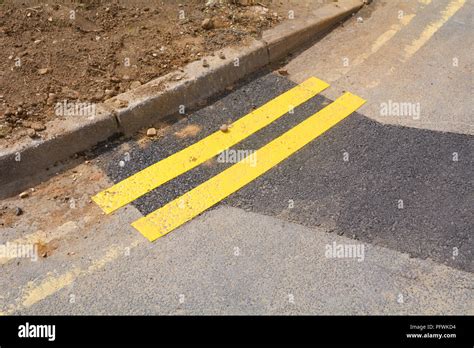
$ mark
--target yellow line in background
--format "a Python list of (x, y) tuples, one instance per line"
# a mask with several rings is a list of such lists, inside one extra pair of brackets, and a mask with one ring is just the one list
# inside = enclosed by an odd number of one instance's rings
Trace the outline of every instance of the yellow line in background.
[[(374, 42), (371, 47), (369, 55), (378, 52), (378, 50), (396, 35), (403, 27), (408, 25), (412, 20), (415, 16), (415, 14), (407, 14), (401, 18), (399, 23), (392, 25), (390, 29), (379, 36)], [(363, 57), (366, 58), (368, 57)]]
[(101, 258), (91, 261), (88, 267), (83, 268), (75, 267), (62, 274), (58, 275), (51, 272), (40, 282), (31, 281), (18, 292), (22, 295), (16, 301), (0, 311), (0, 316), (10, 315), (14, 315), (18, 312), (34, 305), (55, 294), (61, 290), (71, 285), (80, 278), (86, 276), (96, 273), (112, 262), (115, 261), (125, 254), (126, 248), (132, 249), (143, 243), (143, 239), (139, 239), (126, 246), (122, 246), (114, 245), (107, 249), (105, 253)]
[(404, 48), (405, 53), (403, 58), (405, 61), (415, 54), (421, 47), (425, 45), (436, 32), (465, 4), (465, 0), (455, 0), (450, 2), (446, 8), (442, 12), (442, 17), (438, 20), (431, 23), (424, 29), (420, 36), (409, 45)]
[(238, 143), (252, 134), (263, 128), (287, 113), (293, 108), (305, 102), (327, 88), (330, 84), (313, 77), (277, 97), (233, 123), (230, 127), (228, 132), (217, 131), (209, 136), (179, 152), (146, 168), (106, 190), (99, 193), (92, 198), (106, 213), (110, 213), (122, 207), (163, 184), (201, 164), (228, 148)]
[(282, 135), (261, 148), (254, 155), (258, 161), (254, 167), (244, 159), (197, 187), (152, 213), (135, 221), (132, 225), (149, 240), (152, 241), (166, 234), (190, 220), (254, 180), (325, 132), (364, 104), (365, 100), (350, 93), (345, 94), (323, 109), (310, 117)]
[(356, 57), (351, 61), (349, 66), (338, 70), (338, 74), (331, 78), (330, 77), (330, 81), (335, 81), (348, 74), (351, 70), (364, 63), (372, 56), (375, 54), (385, 45), (398, 33), (405, 27), (410, 23), (415, 16), (415, 14), (406, 14), (398, 20), (398, 23), (392, 25), (390, 29), (379, 35), (374, 41), (368, 50)]
[[(33, 245), (41, 243), (45, 244), (50, 242), (55, 239), (58, 239), (70, 234), (79, 230), (78, 224), (72, 221), (68, 221), (54, 230), (46, 231), (39, 230), (33, 233), (27, 234), (15, 240), (5, 242), (15, 245)], [(7, 263), (16, 258), (13, 256), (9, 256), (5, 257), (0, 257), (0, 266)]]

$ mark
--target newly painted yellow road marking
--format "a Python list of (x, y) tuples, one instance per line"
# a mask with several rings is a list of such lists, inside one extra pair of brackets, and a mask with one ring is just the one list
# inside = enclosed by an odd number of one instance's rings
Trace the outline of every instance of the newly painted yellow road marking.
[(363, 99), (350, 93), (345, 94), (323, 109), (310, 117), (282, 135), (261, 148), (255, 154), (258, 164), (254, 166), (244, 159), (197, 187), (152, 213), (136, 221), (132, 225), (149, 240), (152, 241), (168, 233), (214, 205), (260, 176), (319, 136), (356, 110), (365, 103)]
[(181, 151), (174, 154), (169, 157), (146, 168), (106, 190), (99, 193), (92, 198), (106, 213), (110, 213), (131, 202), (154, 189), (201, 164), (228, 148), (238, 143), (252, 134), (263, 128), (287, 113), (293, 108), (307, 101), (328, 87), (327, 83), (316, 78), (312, 77), (238, 120), (231, 125), (228, 132), (218, 131)]

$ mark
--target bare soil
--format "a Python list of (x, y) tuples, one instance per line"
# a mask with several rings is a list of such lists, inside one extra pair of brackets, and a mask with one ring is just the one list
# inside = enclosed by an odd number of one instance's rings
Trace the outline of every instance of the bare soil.
[(161, 76), (226, 46), (238, 44), (248, 37), (258, 37), (266, 29), (280, 22), (285, 14), (287, 3), (261, 0), (257, 6), (244, 6), (232, 4), (219, 4), (206, 7), (206, 0), (160, 1), (143, 1), (142, 6), (132, 5), (136, 1), (59, 1), (47, 4), (36, 1), (26, 1), (0, 0), (0, 148), (8, 147), (23, 137), (40, 137), (45, 130), (45, 122), (60, 118), (54, 114), (54, 105), (65, 100), (99, 103), (117, 94)]

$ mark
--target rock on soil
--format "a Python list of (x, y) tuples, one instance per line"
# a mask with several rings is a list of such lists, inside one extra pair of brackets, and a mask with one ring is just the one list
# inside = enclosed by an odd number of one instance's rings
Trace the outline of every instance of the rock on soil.
[(201, 25), (203, 29), (208, 30), (213, 29), (214, 27), (214, 23), (212, 19), (207, 18), (203, 20), (202, 25)]
[(148, 137), (152, 137), (157, 135), (157, 130), (154, 128), (149, 128), (147, 131), (147, 135)]
[[(56, 102), (91, 102), (98, 103), (179, 68), (227, 46), (241, 43), (248, 37), (258, 37), (262, 31), (278, 23), (280, 19), (268, 14), (257, 13), (253, 6), (239, 6), (246, 1), (218, 1), (206, 8), (206, 0), (189, 0), (180, 2), (173, 0), (151, 0), (141, 7), (133, 2), (91, 1), (50, 4), (39, 2), (34, 6), (14, 0), (0, 0), (0, 89), (2, 96), (0, 103), (0, 148), (9, 147), (23, 137), (36, 137), (36, 131), (44, 130), (43, 126), (31, 128), (23, 121), (44, 123), (57, 119), (54, 109)], [(274, 10), (271, 0), (261, 0), (262, 4)], [(73, 20), (70, 16), (72, 9), (75, 15)], [(10, 83), (15, 80), (22, 83)]]

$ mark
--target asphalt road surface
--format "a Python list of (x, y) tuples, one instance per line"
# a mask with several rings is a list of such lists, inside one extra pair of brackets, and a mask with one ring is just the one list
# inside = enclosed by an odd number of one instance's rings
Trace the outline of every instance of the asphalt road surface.
[[(474, 314), (473, 215), (473, 110), (470, 101), (472, 89), (472, 4), (461, 1), (383, 1), (359, 14), (364, 21), (354, 19), (277, 68), (281, 73), (265, 70), (187, 115), (181, 121), (163, 129), (157, 139), (132, 138), (104, 146), (91, 156), (90, 163), (81, 163), (36, 188), (27, 201), (12, 198), (3, 202), (9, 207), (21, 206), (25, 213), (0, 234), (0, 243), (32, 240), (41, 236), (48, 256), (32, 263), (29, 259), (1, 260), (0, 314)], [(235, 150), (257, 150), (326, 106), (347, 91), (366, 99), (367, 103), (296, 153), (194, 219), (151, 243), (130, 224), (234, 165), (215, 158), (175, 179), (107, 216), (90, 200), (93, 195), (219, 130), (221, 125), (233, 122), (312, 76), (330, 83), (329, 88), (235, 146)], [(395, 110), (403, 103), (413, 105), (404, 116)], [(340, 248), (353, 252), (339, 254)]]

